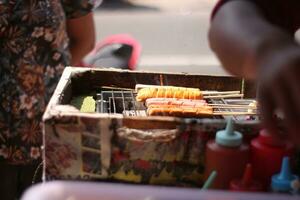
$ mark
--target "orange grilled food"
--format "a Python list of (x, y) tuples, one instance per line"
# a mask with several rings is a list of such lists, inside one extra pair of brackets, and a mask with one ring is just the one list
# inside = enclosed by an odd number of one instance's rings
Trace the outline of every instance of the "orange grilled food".
[(210, 106), (203, 106), (195, 107), (183, 106), (163, 105), (150, 105), (147, 110), (147, 114), (151, 116), (168, 116), (187, 117), (194, 117), (209, 116), (213, 115), (213, 108)]
[(203, 97), (202, 92), (197, 88), (176, 87), (173, 86), (159, 86), (155, 87), (143, 88), (138, 91), (136, 98), (137, 101), (144, 101), (149, 98), (170, 98), (189, 99), (202, 99)]
[(198, 99), (194, 100), (188, 99), (168, 98), (148, 98), (145, 102), (146, 107), (148, 107), (152, 105), (167, 105), (182, 106), (186, 106), (195, 107), (204, 106), (208, 105), (206, 101), (203, 99)]
[(167, 116), (188, 117), (199, 117), (204, 116), (213, 115), (213, 107), (209, 106), (205, 100), (198, 100), (200, 99), (193, 100), (187, 99), (167, 98), (148, 98), (145, 103), (148, 109), (147, 110), (147, 114), (151, 116)]

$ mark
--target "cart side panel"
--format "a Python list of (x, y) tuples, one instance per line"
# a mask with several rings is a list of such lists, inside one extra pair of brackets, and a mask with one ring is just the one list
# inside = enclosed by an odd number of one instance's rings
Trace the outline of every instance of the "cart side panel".
[(111, 144), (111, 139), (113, 132), (116, 128), (111, 128), (117, 125), (119, 119), (107, 118), (103, 118), (81, 115), (77, 113), (67, 113), (69, 114), (57, 115), (49, 118), (44, 121), (44, 149), (45, 165), (44, 172), (47, 179), (99, 179), (108, 178), (108, 171), (110, 166)]

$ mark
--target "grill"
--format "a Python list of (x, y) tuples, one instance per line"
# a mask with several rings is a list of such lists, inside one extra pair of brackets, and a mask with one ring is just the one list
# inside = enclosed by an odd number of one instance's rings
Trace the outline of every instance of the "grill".
[[(97, 93), (96, 98), (96, 112), (100, 113), (117, 114), (123, 114), (123, 116), (143, 116), (143, 117), (147, 116), (146, 107), (143, 102), (136, 101), (136, 95), (137, 95), (136, 91), (131, 89), (109, 88), (102, 88), (101, 92)], [(214, 99), (205, 99), (209, 104), (228, 105), (248, 105), (255, 101), (252, 99), (224, 99), (222, 98), (218, 99), (212, 98)], [(248, 110), (244, 108), (214, 108), (215, 111), (230, 112), (245, 112)], [(254, 119), (258, 118), (255, 116), (244, 116), (238, 115), (232, 117), (237, 120)], [(217, 119), (224, 118), (223, 116), (211, 116)]]
[[(207, 101), (214, 104), (227, 105), (248, 105), (251, 103), (255, 102), (255, 100), (251, 99), (211, 99)], [(238, 115), (236, 116), (231, 116), (236, 120), (258, 120), (258, 116), (254, 115), (248, 116)], [(243, 108), (242, 109), (236, 108), (232, 109), (226, 108), (217, 108), (214, 110), (225, 112), (245, 112), (248, 110)], [(256, 110), (255, 110), (256, 112), (258, 111)]]
[(104, 90), (97, 94), (96, 105), (96, 111), (100, 113), (118, 114), (116, 113), (122, 114), (125, 116), (147, 116), (146, 112), (146, 108), (143, 103), (135, 101), (136, 93), (134, 90), (116, 90), (112, 89), (110, 90)]

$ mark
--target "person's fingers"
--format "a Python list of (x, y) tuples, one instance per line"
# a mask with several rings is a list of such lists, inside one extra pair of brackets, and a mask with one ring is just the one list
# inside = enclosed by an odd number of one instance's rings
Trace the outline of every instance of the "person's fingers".
[(274, 102), (271, 95), (270, 90), (267, 90), (267, 88), (260, 86), (258, 89), (258, 93), (259, 109), (261, 117), (263, 127), (267, 129), (270, 133), (274, 133), (274, 134), (278, 133), (276, 125), (276, 120), (274, 116)]
[(291, 91), (288, 86), (288, 82), (283, 78), (277, 80), (277, 84), (272, 87), (271, 92), (272, 90), (272, 95), (274, 98), (276, 108), (280, 110), (283, 114), (283, 124), (285, 129), (288, 133), (289, 137), (294, 141), (297, 140), (298, 131), (300, 127), (300, 124), (298, 119), (297, 118), (298, 113), (297, 110), (296, 106), (292, 97)]

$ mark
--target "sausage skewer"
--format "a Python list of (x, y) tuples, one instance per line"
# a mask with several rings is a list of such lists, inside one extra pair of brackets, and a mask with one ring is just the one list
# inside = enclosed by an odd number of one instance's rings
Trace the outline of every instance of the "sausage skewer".
[[(137, 84), (136, 84), (135, 88), (136, 92), (137, 92), (142, 89), (145, 88), (168, 88), (175, 87), (177, 86), (167, 86), (153, 85)], [(221, 95), (226, 94), (240, 94), (240, 91), (202, 91), (203, 95), (212, 95), (223, 94)], [(176, 87), (178, 88), (188, 88), (190, 87)], [(190, 88), (192, 89), (199, 89), (197, 88)]]
[[(207, 104), (205, 100), (191, 100), (187, 99), (165, 98), (151, 98), (147, 99), (145, 103), (147, 108), (147, 114), (152, 116), (154, 115), (186, 117), (200, 117), (204, 116), (223, 115), (256, 115), (255, 109), (256, 111), (256, 106), (242, 105), (231, 105), (225, 104), (223, 105), (217, 104), (217, 106), (213, 106), (209, 104)], [(220, 108), (233, 110), (238, 108), (239, 110), (243, 109), (246, 111), (215, 111), (215, 109), (220, 109)]]
[(144, 101), (149, 98), (170, 98), (191, 99), (212, 99), (219, 98), (217, 99), (224, 98), (235, 98), (239, 97), (239, 98), (243, 97), (243, 93), (241, 95), (239, 91), (228, 91), (224, 92), (210, 91), (200, 91), (200, 89), (196, 88), (179, 87), (171, 86), (165, 86), (147, 85), (143, 85), (138, 84), (136, 87), (137, 94), (136, 99), (138, 101)]

